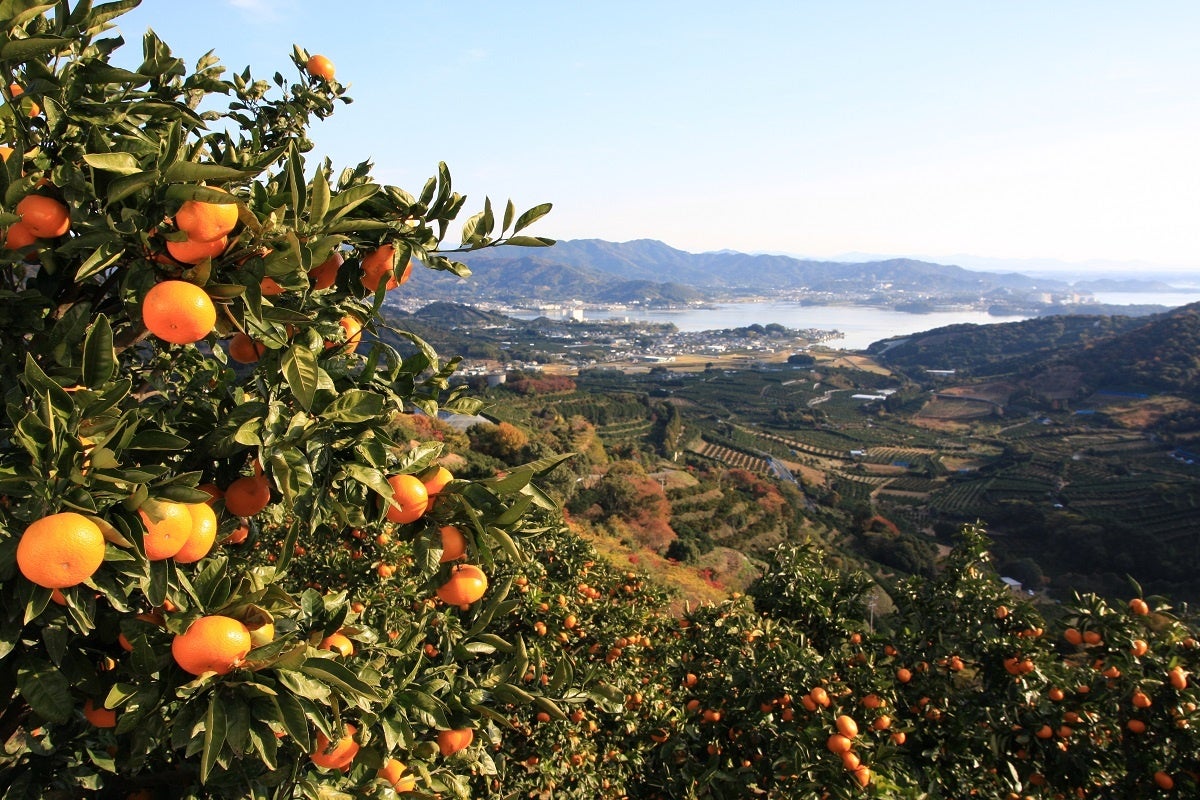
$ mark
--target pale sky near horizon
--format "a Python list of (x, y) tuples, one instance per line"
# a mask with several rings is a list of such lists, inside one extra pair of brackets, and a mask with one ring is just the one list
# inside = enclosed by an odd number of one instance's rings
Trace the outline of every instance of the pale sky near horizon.
[(986, 2), (982, 0), (662, 2), (453, 2), (370, 0), (207, 0), (205, 14), (175, 0), (143, 0), (142, 7), (117, 20), (131, 58), (140, 58), (140, 36), (151, 26), (189, 65), (210, 48), (232, 69), (296, 77), (289, 56), (293, 42), (331, 57), (354, 102), (312, 131), (319, 149), (341, 167), (371, 158), (377, 179), (416, 191), (444, 159), (473, 211), (486, 195), (525, 207), (551, 200), (556, 209), (530, 232), (555, 238), (658, 239), (688, 252), (729, 249), (828, 257), (851, 252), (933, 257), (962, 254), (1005, 259), (1143, 262), (1200, 273), (1200, 2), (1084, 0)]

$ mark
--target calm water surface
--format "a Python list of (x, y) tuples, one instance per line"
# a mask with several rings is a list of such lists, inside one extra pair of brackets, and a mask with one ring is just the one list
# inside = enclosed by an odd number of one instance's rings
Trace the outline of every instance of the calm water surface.
[(1093, 295), (1099, 303), (1118, 305), (1138, 304), (1161, 305), (1172, 308), (1200, 301), (1200, 289), (1194, 289), (1189, 292), (1171, 292), (1119, 293), (1097, 292)]
[[(620, 310), (614, 311), (586, 310), (585, 319), (623, 319), (673, 323), (680, 331), (697, 331), (743, 327), (755, 324), (765, 325), (774, 323), (795, 329), (839, 330), (845, 337), (825, 342), (828, 346), (854, 350), (864, 349), (876, 340), (909, 334), (943, 326), (962, 323), (989, 324), (1026, 319), (1021, 316), (995, 317), (983, 312), (939, 312), (916, 314), (880, 308), (853, 306), (812, 306), (783, 302), (762, 302), (758, 303), (717, 303), (711, 308), (674, 311)], [(517, 316), (528, 318), (537, 315), (524, 313)]]
[[(844, 337), (826, 342), (828, 346), (851, 350), (860, 350), (881, 339), (912, 334), (944, 326), (959, 324), (993, 324), (1023, 320), (1028, 316), (993, 316), (981, 311), (955, 311), (911, 313), (873, 307), (804, 305), (791, 302), (761, 302), (757, 303), (719, 303), (710, 308), (678, 310), (586, 310), (585, 319), (625, 319), (674, 324), (680, 331), (696, 331), (743, 327), (755, 324), (765, 325), (775, 323), (794, 329), (840, 330)], [(1200, 288), (1195, 292), (1149, 293), (1095, 293), (1098, 302), (1116, 305), (1153, 304), (1173, 308), (1200, 300)], [(513, 315), (526, 319), (538, 316), (538, 312), (520, 312)]]

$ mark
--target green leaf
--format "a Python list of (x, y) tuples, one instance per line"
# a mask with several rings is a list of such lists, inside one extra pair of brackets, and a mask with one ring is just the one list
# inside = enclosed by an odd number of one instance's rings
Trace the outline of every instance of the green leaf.
[(320, 381), (321, 372), (316, 357), (311, 351), (297, 343), (288, 348), (282, 359), (283, 374), (291, 391), (305, 411), (311, 411)]
[(75, 276), (75, 282), (81, 282), (103, 271), (117, 262), (125, 253), (125, 247), (117, 240), (110, 240), (97, 247), (92, 253), (81, 265)]
[(461, 241), (462, 245), (477, 244), (482, 244), (488, 232), (484, 227), (485, 215), (482, 211), (474, 215), (464, 222), (462, 230)]
[(520, 236), (513, 236), (503, 241), (506, 245), (530, 247), (548, 247), (555, 244), (555, 240), (542, 237)]
[(13, 39), (0, 46), (0, 61), (15, 62), (19, 63), (28, 61), (61, 48), (69, 44), (70, 40), (58, 37), (37, 36), (20, 39)]
[(550, 212), (552, 208), (552, 203), (543, 203), (527, 210), (518, 217), (514, 227), (514, 233), (518, 232), (532, 224)]
[(381, 395), (365, 390), (351, 389), (342, 393), (319, 414), (322, 418), (332, 422), (355, 423), (365, 422), (380, 417), (383, 413), (385, 406), (385, 398)]
[(141, 450), (168, 451), (184, 450), (190, 447), (192, 443), (189, 439), (160, 430), (146, 429), (137, 432), (128, 445), (129, 449)]
[(299, 228), (301, 211), (306, 206), (306, 186), (303, 174), (303, 159), (297, 147), (293, 144), (286, 166), (289, 190), (291, 195), (291, 205), (293, 224)]
[(0, 5), (0, 22), (10, 28), (15, 28), (53, 8), (55, 3), (39, 3), (35, 0), (4, 0)]
[(230, 749), (236, 754), (240, 755), (245, 752), (251, 723), (250, 712), (250, 706), (240, 697), (234, 697), (226, 700), (223, 706), (227, 721), (225, 728), (226, 732), (226, 741)]
[(131, 175), (140, 172), (142, 168), (134, 154), (124, 152), (84, 154), (83, 161), (94, 168), (123, 175)]
[(17, 674), (17, 688), (34, 712), (51, 722), (62, 723), (67, 721), (75, 707), (75, 703), (71, 695), (71, 686), (65, 675), (50, 663), (38, 658), (28, 657), (21, 662)]
[(524, 514), (533, 503), (533, 498), (527, 495), (518, 495), (508, 509), (491, 521), (498, 526), (507, 526), (516, 523)]
[(568, 684), (574, 677), (574, 670), (569, 658), (563, 657), (556, 665), (552, 676), (547, 686), (545, 691), (552, 696), (556, 696), (566, 688)]
[(391, 498), (394, 492), (382, 471), (365, 465), (351, 463), (344, 466), (346, 474), (356, 481), (364, 485), (386, 498)]
[(136, 87), (149, 81), (148, 76), (96, 61), (81, 67), (78, 72), (78, 80), (83, 83), (88, 84), (126, 83)]
[(109, 381), (113, 375), (117, 366), (111, 326), (106, 315), (100, 313), (89, 330), (84, 342), (82, 370), (83, 385), (97, 389)]
[(165, 170), (164, 179), (172, 183), (191, 183), (203, 181), (213, 181), (222, 182), (239, 180), (251, 175), (248, 171), (215, 164), (204, 164), (187, 161), (176, 161)]
[(109, 184), (107, 195), (107, 204), (112, 205), (141, 190), (155, 185), (162, 178), (158, 170), (150, 170), (120, 177)]
[(559, 720), (566, 720), (566, 715), (553, 701), (546, 697), (541, 695), (533, 696), (533, 704), (546, 712), (553, 718)]
[(174, 184), (166, 188), (165, 195), (168, 199), (182, 203), (190, 200), (218, 204), (233, 204), (238, 202), (237, 198), (232, 194), (207, 186), (195, 184)]
[[(86, 19), (92, 26), (88, 30), (89, 34), (95, 32), (106, 23), (134, 8), (139, 4), (141, 0), (115, 0), (114, 2), (104, 3), (97, 6), (88, 13)], [(77, 5), (76, 12), (81, 7)]]
[(515, 213), (515, 207), (511, 199), (509, 199), (506, 204), (502, 222), (501, 235), (508, 230), (512, 223)]
[(27, 384), (32, 392), (39, 397), (46, 398), (57, 415), (65, 420), (70, 418), (74, 410), (74, 402), (68, 393), (56, 382), (49, 378), (33, 358), (32, 354), (26, 353), (24, 377)]
[(226, 733), (226, 714), (224, 709), (223, 700), (219, 692), (214, 692), (211, 698), (205, 720), (204, 744), (200, 768), (200, 777), (201, 783), (205, 783), (217, 761), (225, 741)]
[(422, 723), (433, 728), (449, 728), (449, 708), (437, 698), (425, 692), (415, 691), (405, 691), (397, 693), (396, 702), (405, 709), (410, 717), (414, 717)]
[(323, 165), (317, 171), (312, 182), (312, 188), (309, 200), (309, 224), (315, 226), (320, 225), (329, 209), (331, 197), (328, 181), (328, 176)]
[(288, 736), (294, 740), (303, 752), (307, 752), (311, 746), (308, 722), (302, 705), (293, 695), (286, 693), (281, 693), (274, 699), (279, 711), (278, 718)]
[(333, 196), (329, 201), (328, 212), (331, 212), (330, 222), (337, 221), (379, 192), (380, 187), (376, 184), (361, 184), (350, 188)]
[(398, 465), (397, 471), (407, 473), (417, 473), (433, 465), (436, 460), (441, 457), (444, 450), (444, 444), (436, 441), (429, 441), (420, 444), (410, 449)]
[(35, 412), (31, 411), (21, 418), (13, 430), (12, 439), (23, 447), (32, 456), (34, 468), (40, 468), (44, 451), (49, 449), (53, 440), (53, 432), (38, 416)]
[(527, 560), (524, 554), (516, 544), (509, 534), (501, 528), (495, 527), (488, 527), (488, 533), (491, 538), (500, 543), (501, 547), (513, 562), (517, 563), (523, 563)]
[[(312, 468), (303, 452), (295, 448), (285, 448), (274, 453), (271, 458), (271, 469), (283, 494), (285, 503), (289, 507), (294, 508), (305, 500), (312, 490), (314, 483)], [(290, 553), (290, 549), (285, 546), (285, 550)]]
[(327, 658), (317, 657), (311, 657), (305, 661), (301, 667), (301, 672), (326, 684), (338, 688), (344, 693), (351, 695), (356, 695), (373, 703), (382, 703), (382, 699), (374, 689), (343, 665)]
[(359, 231), (370, 231), (389, 230), (393, 228), (392, 224), (381, 220), (371, 219), (352, 218), (338, 221), (323, 227), (322, 231), (329, 234), (340, 233), (347, 233)]

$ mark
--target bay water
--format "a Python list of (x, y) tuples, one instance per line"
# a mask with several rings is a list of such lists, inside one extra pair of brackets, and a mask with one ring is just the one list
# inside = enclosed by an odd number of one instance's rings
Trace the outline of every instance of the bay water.
[[(669, 309), (585, 309), (584, 320), (621, 320), (672, 323), (681, 331), (695, 331), (727, 329), (775, 323), (793, 329), (837, 330), (842, 337), (823, 342), (826, 346), (849, 350), (861, 350), (882, 339), (907, 335), (949, 325), (964, 324), (984, 325), (1018, 321), (1029, 318), (1022, 315), (993, 316), (984, 311), (937, 311), (925, 313), (911, 313), (882, 307), (838, 305), (808, 305), (794, 302), (769, 301), (716, 303), (704, 308)], [(1200, 294), (1182, 293), (1096, 293), (1097, 302), (1119, 305), (1138, 304), (1159, 304), (1170, 308), (1200, 300)], [(506, 312), (520, 318), (533, 318), (546, 312), (523, 310)]]

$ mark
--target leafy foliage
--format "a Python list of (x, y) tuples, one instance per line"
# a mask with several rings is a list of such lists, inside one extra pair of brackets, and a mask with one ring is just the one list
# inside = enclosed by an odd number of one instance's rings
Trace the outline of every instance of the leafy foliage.
[[(347, 101), (342, 85), (304, 71), (310, 54), (296, 47), (293, 78), (227, 72), (211, 54), (189, 70), (152, 31), (143, 37), (143, 64), (129, 71), (108, 62), (122, 42), (111, 22), (137, 2), (106, 4), (10, 2), (0, 7), (8, 37), (0, 53), (8, 100), (0, 116), (0, 136), (11, 150), (0, 173), (1, 220), (11, 234), (0, 256), (0, 380), (7, 390), (0, 442), (0, 686), (6, 705), (0, 720), (0, 785), (5, 797), (114, 795), (140, 790), (183, 796), (275, 797), (391, 794), (375, 771), (399, 754), (424, 791), (466, 796), (464, 768), (493, 769), (479, 746), (449, 766), (436, 757), (436, 731), (454, 726), (488, 729), (490, 709), (502, 693), (494, 675), (521, 646), (488, 631), (512, 609), (504, 580), (470, 607), (446, 609), (432, 598), (450, 574), (437, 530), (451, 522), (467, 533), (469, 558), (490, 570), (505, 562), (522, 562), (533, 508), (550, 503), (530, 483), (554, 461), (511, 471), (504, 480), (458, 481), (409, 524), (390, 524), (391, 475), (427, 473), (443, 452), (442, 442), (398, 439), (392, 420), (403, 411), (474, 410), (475, 404), (447, 386), (456, 365), (413, 336), (405, 353), (379, 339), (383, 296), (359, 280), (365, 256), (391, 246), (391, 273), (399, 280), (412, 259), (431, 269), (467, 273), (440, 245), (465, 202), (443, 164), (417, 194), (373, 182), (367, 162), (336, 172), (330, 162), (307, 164), (309, 125)], [(90, 579), (57, 595), (25, 579), (14, 562), (15, 547), (30, 522), (66, 509), (91, 517), (106, 534), (104, 563)], [(217, 504), (222, 544), (196, 564), (147, 558), (145, 510), (150, 501)], [(218, 309), (215, 327), (194, 344), (170, 345), (148, 330), (142, 299), (166, 279), (201, 287)], [(248, 630), (255, 647), (226, 674), (187, 675), (172, 659), (172, 640), (208, 614), (230, 617)], [(236, 206), (236, 228), (209, 256), (181, 264), (170, 251), (191, 236), (175, 224), (182, 205), (191, 202)], [(549, 243), (522, 231), (549, 210), (548, 203), (518, 215), (510, 202), (497, 221), (489, 200), (465, 225), (461, 247)], [(270, 496), (265, 508), (240, 519), (212, 497), (239, 479), (260, 480)], [(324, 771), (309, 758), (321, 736), (337, 743), (351, 725), (358, 754), (344, 771)], [(17, 242), (11, 232), (31, 224), (29, 198), (66, 211), (67, 227)], [(253, 367), (234, 364), (221, 340), (245, 333), (260, 347)], [(344, 261), (331, 287), (318, 288), (311, 272), (335, 256)], [(336, 631), (350, 639), (352, 655), (340, 655), (321, 643)], [(360, 348), (347, 318), (368, 330)]]

